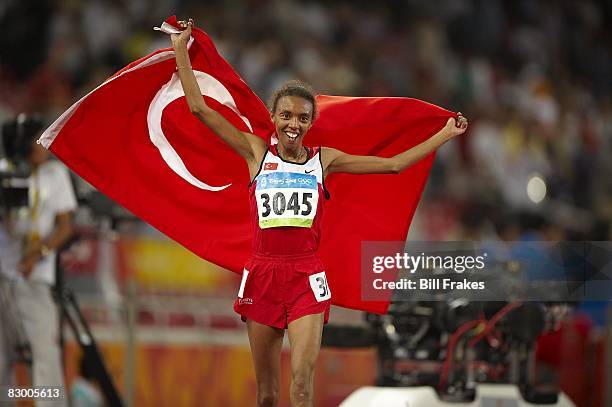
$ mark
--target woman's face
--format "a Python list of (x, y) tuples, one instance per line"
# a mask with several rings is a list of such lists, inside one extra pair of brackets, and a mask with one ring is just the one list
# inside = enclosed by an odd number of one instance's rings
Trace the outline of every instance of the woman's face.
[(290, 150), (301, 147), (303, 138), (312, 125), (314, 108), (313, 104), (309, 101), (299, 96), (281, 96), (278, 101), (275, 112), (272, 115), (272, 119), (275, 125), (278, 138), (282, 146)]

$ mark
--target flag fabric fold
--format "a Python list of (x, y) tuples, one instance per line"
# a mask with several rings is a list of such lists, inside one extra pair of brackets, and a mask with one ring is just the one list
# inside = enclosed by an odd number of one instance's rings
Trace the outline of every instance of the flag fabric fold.
[[(240, 272), (251, 253), (252, 230), (249, 220), (248, 194), (249, 174), (244, 161), (189, 112), (177, 74), (173, 50), (169, 48), (158, 51), (129, 64), (73, 105), (42, 134), (40, 142), (83, 179), (142, 219), (201, 257), (235, 272)], [(376, 240), (405, 240), (435, 155), (431, 154), (399, 175), (362, 175), (332, 174), (324, 181), (332, 197), (326, 204), (320, 255), (326, 267), (334, 305), (384, 314), (389, 301), (370, 302), (360, 299), (360, 260), (361, 242)], [(306, 145), (333, 147), (348, 153), (391, 156), (419, 144), (439, 130), (454, 113), (416, 99), (398, 98), (361, 98), (317, 96), (319, 116), (304, 140)], [(275, 130), (266, 107), (217, 51), (209, 36), (199, 28), (193, 28), (189, 52), (196, 78), (207, 103), (243, 131), (249, 131), (270, 143)], [(176, 20), (172, 18), (165, 23), (177, 27)]]

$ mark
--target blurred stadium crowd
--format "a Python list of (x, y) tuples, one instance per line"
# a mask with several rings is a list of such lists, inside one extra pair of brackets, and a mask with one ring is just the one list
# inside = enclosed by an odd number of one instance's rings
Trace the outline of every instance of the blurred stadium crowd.
[(212, 36), (221, 52), (264, 101), (281, 82), (297, 77), (310, 82), (319, 93), (370, 96), (404, 96), (418, 98), (464, 113), (471, 121), (470, 132), (458, 142), (448, 144), (440, 152), (426, 192), (426, 198), (413, 227), (411, 239), (475, 239), (483, 237), (517, 238), (610, 240), (612, 212), (612, 108), (612, 52), (610, 26), (612, 7), (604, 1), (469, 0), (343, 1), (336, 2), (283, 0), (220, 1), (142, 0), (52, 0), (29, 2), (8, 0), (0, 5), (0, 23), (5, 32), (0, 41), (0, 121), (22, 111), (40, 112), (52, 121), (76, 100), (126, 64), (154, 50), (169, 46), (168, 39), (151, 28), (181, 9), (180, 18), (191, 17)]

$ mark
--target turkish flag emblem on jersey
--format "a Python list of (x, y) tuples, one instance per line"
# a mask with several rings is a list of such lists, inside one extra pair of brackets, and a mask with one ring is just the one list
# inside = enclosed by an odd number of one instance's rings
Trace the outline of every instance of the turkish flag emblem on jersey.
[[(246, 163), (232, 150), (189, 112), (176, 71), (174, 51), (170, 48), (160, 50), (128, 65), (70, 107), (43, 134), (40, 141), (73, 170), (99, 190), (144, 220), (201, 257), (235, 272), (240, 272), (251, 253), (252, 234), (248, 201), (249, 174)], [(400, 175), (360, 175), (334, 174), (325, 182), (333, 197), (326, 206), (320, 255), (325, 264), (334, 304), (379, 313), (386, 312), (388, 301), (371, 302), (360, 299), (360, 260), (361, 242), (369, 240), (404, 240), (433, 161), (433, 154)], [(349, 153), (391, 156), (422, 142), (443, 126), (454, 113), (418, 100), (401, 98), (354, 98), (319, 96), (317, 100), (320, 115), (306, 138), (306, 145), (334, 147)], [(219, 54), (207, 34), (194, 27), (189, 52), (195, 75), (206, 102), (241, 130), (252, 132), (270, 144), (274, 129), (267, 108)], [(179, 26), (173, 16), (162, 25), (162, 31), (169, 32)]]
[(272, 171), (277, 170), (278, 164), (279, 163), (265, 163), (264, 166), (264, 170), (267, 170)]

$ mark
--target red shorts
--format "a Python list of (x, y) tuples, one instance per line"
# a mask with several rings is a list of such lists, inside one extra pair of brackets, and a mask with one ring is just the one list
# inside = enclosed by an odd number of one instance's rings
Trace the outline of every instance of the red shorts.
[(331, 293), (328, 287), (323, 265), (316, 255), (311, 254), (304, 256), (263, 257), (255, 256), (248, 261), (245, 267), (238, 295), (234, 305), (234, 310), (242, 316), (242, 320), (250, 319), (256, 322), (281, 329), (286, 329), (289, 323), (303, 316), (324, 312), (324, 323), (328, 322), (331, 299)]

